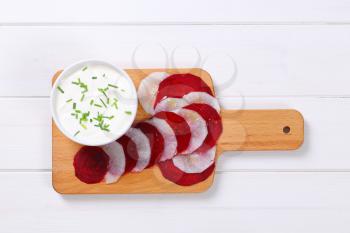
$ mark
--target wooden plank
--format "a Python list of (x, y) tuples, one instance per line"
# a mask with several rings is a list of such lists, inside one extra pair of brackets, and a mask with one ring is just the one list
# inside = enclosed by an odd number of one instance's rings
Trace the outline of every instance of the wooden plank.
[(348, 183), (350, 177), (350, 173), (266, 173), (262, 172), (256, 173), (237, 172), (218, 174), (214, 186), (208, 192), (199, 194), (173, 195), (81, 195), (59, 196), (51, 187), (51, 173), (12, 173), (0, 172), (0, 179), (2, 186), (0, 206), (1, 229), (6, 232), (33, 232), (38, 233), (45, 232), (86, 232), (107, 231), (111, 229), (126, 229), (130, 232), (163, 232), (166, 228), (168, 233), (183, 232), (244, 232), (251, 233), (256, 232), (269, 233), (292, 232), (332, 232), (347, 233), (350, 226), (348, 219), (350, 212), (350, 203), (349, 199), (350, 191)]
[(0, 169), (46, 169), (51, 167), (51, 138), (50, 136), (51, 130), (50, 124), (51, 118), (48, 98), (9, 99), (7, 98), (0, 98), (0, 104), (5, 111), (1, 111), (0, 118), (0, 149), (1, 153), (0, 160)]
[[(301, 149), (295, 151), (237, 152), (228, 152), (219, 158), (217, 171), (240, 170), (309, 170), (349, 170), (350, 159), (347, 153), (348, 143), (347, 133), (350, 129), (348, 122), (350, 118), (350, 99), (344, 98), (298, 98), (248, 97), (243, 100), (239, 98), (221, 98), (220, 101), (223, 108), (228, 109), (241, 109), (243, 105), (245, 109), (286, 109), (295, 108), (301, 111), (305, 119), (305, 141)], [(0, 98), (0, 104), (5, 110), (0, 115), (0, 149), (2, 156), (0, 156), (0, 169), (51, 169), (51, 128), (49, 102), (47, 98)], [(337, 140), (333, 140), (331, 135), (337, 135)]]
[[(192, 26), (187, 26), (41, 26), (24, 27), (18, 26), (0, 27), (0, 62), (2, 69), (0, 69), (0, 96), (48, 96), (50, 88), (50, 79), (55, 71), (81, 59), (92, 58), (99, 58), (126, 68), (150, 67), (191, 67), (195, 65), (204, 68), (212, 75), (217, 95), (221, 97), (228, 97), (240, 95), (247, 96), (350, 96), (348, 85), (350, 70), (348, 63), (350, 59), (350, 29), (348, 25), (331, 26), (327, 25), (295, 26), (272, 25), (258, 26), (241, 25), (225, 26)], [(197, 49), (201, 57), (198, 61)], [(174, 59), (170, 59), (174, 50)], [(233, 58), (235, 66), (229, 56)]]
[(98, 2), (86, 2), (81, 0), (73, 1), (64, 0), (50, 4), (43, 0), (33, 0), (30, 2), (25, 2), (17, 0), (9, 0), (3, 1), (0, 10), (0, 23), (55, 22), (103, 22), (130, 23), (149, 23), (153, 22), (168, 23), (208, 23), (249, 22), (257, 23), (264, 22), (312, 22), (317, 21), (326, 22), (349, 21), (349, 2), (345, 0), (332, 1), (330, 0), (321, 0), (316, 3), (311, 0), (280, 1), (276, 0), (267, 0), (263, 2), (258, 0), (238, 1), (231, 1), (219, 0), (214, 2), (209, 0), (201, 1), (191, 1), (179, 0), (173, 2), (169, 1), (151, 0), (146, 2), (142, 2), (135, 0), (124, 1), (102, 0)]

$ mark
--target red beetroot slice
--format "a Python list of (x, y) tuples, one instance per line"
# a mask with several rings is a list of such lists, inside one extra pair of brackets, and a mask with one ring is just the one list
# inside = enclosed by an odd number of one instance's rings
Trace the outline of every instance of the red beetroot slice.
[(202, 172), (200, 173), (186, 173), (182, 171), (174, 165), (173, 160), (166, 160), (166, 161), (159, 163), (159, 167), (163, 176), (170, 181), (176, 184), (183, 186), (190, 186), (201, 182), (207, 179), (213, 172), (215, 168), (215, 163), (214, 163)]
[(75, 169), (75, 174), (77, 178), (83, 182), (88, 184), (92, 184), (101, 182), (104, 178), (108, 170), (109, 157), (101, 148), (97, 147), (88, 146), (84, 146), (75, 154), (73, 165)]
[(221, 117), (217, 111), (212, 107), (210, 105), (204, 104), (199, 104), (195, 103), (197, 104), (192, 104), (184, 107), (185, 109), (189, 109), (197, 112), (206, 122), (208, 130), (208, 134), (203, 143), (197, 150), (197, 152), (204, 152), (208, 150), (214, 146), (219, 138), (223, 130)]
[(150, 143), (151, 149), (151, 156), (150, 161), (147, 167), (147, 168), (152, 166), (157, 162), (158, 162), (164, 149), (164, 139), (160, 132), (157, 129), (157, 128), (150, 124), (146, 122), (142, 122), (137, 124), (135, 128), (137, 128), (141, 130), (148, 138)]
[(128, 137), (128, 136), (124, 135), (116, 141), (122, 145), (125, 155), (126, 162), (125, 167), (125, 171), (124, 173), (130, 172), (135, 166), (137, 162), (138, 158), (137, 148), (135, 143)]
[(205, 92), (213, 96), (213, 94), (209, 86), (200, 78), (194, 75), (188, 73), (186, 74), (175, 74), (168, 77), (161, 82), (160, 82), (157, 95), (153, 107), (155, 108), (159, 102), (165, 98), (171, 97), (176, 98), (181, 98), (185, 95), (191, 92)]
[(187, 149), (189, 145), (191, 137), (191, 131), (189, 126), (185, 119), (177, 114), (172, 112), (160, 112), (154, 115), (154, 117), (155, 117), (166, 120), (167, 122), (173, 130), (175, 134), (177, 141), (177, 153), (180, 153)]

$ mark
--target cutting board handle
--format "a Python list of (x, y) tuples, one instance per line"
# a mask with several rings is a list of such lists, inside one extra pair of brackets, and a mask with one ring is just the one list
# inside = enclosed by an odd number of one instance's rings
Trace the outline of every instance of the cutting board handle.
[(284, 110), (222, 110), (221, 113), (223, 121), (223, 133), (219, 139), (218, 148), (219, 151), (245, 151), (268, 150), (293, 150), (299, 148), (302, 144), (304, 140), (304, 120), (302, 115), (298, 111), (286, 109)]

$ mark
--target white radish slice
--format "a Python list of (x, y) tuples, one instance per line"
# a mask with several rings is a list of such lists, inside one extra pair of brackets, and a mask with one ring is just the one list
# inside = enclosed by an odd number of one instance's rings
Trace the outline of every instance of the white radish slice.
[(215, 146), (205, 152), (199, 153), (195, 152), (191, 154), (187, 155), (178, 155), (173, 158), (173, 161), (174, 165), (182, 171), (186, 173), (201, 173), (214, 163), (216, 150)]
[(191, 110), (185, 109), (179, 109), (175, 111), (174, 112), (184, 118), (189, 126), (191, 131), (191, 137), (190, 142), (188, 148), (181, 154), (189, 154), (193, 152), (202, 145), (202, 144), (207, 136), (208, 132), (206, 123), (204, 119), (196, 112)]
[(165, 120), (154, 117), (146, 122), (151, 124), (156, 127), (163, 137), (164, 141), (164, 149), (160, 157), (160, 161), (164, 161), (172, 158), (176, 155), (177, 151), (177, 140), (175, 134), (173, 130)]
[(149, 164), (151, 153), (150, 143), (148, 138), (147, 137), (141, 130), (135, 128), (131, 128), (127, 131), (126, 136), (128, 136), (136, 145), (137, 151), (139, 156), (136, 164), (132, 171), (133, 172), (140, 172), (144, 170), (147, 166)]
[(191, 92), (191, 93), (184, 95), (183, 98), (188, 104), (189, 105), (193, 103), (196, 103), (207, 104), (214, 108), (217, 112), (220, 112), (220, 106), (218, 100), (214, 97), (205, 92)]
[(109, 157), (110, 158), (108, 168), (107, 174), (105, 176), (105, 181), (108, 185), (109, 184), (117, 182), (120, 177), (124, 173), (125, 169), (125, 164), (126, 164), (124, 151), (122, 146), (117, 142), (113, 142), (111, 143), (101, 147), (104, 151)]
[(165, 72), (154, 72), (150, 74), (147, 77), (142, 80), (138, 88), (138, 98), (142, 106), (145, 111), (146, 112), (153, 115), (154, 111), (154, 104), (156, 96), (158, 92), (158, 88), (161, 81), (163, 81), (167, 76), (168, 78), (169, 74)]
[(164, 111), (168, 111), (168, 112), (176, 110), (181, 108), (189, 104), (183, 99), (181, 98), (167, 98), (165, 99), (164, 99), (160, 102), (157, 105), (155, 109), (154, 113), (156, 113)]

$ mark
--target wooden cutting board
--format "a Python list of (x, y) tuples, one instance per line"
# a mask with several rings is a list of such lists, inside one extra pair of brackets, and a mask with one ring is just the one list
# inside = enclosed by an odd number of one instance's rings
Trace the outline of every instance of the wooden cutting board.
[[(304, 135), (304, 121), (302, 116), (297, 110), (222, 110), (221, 113), (223, 124), (223, 133), (217, 144), (217, 149), (216, 160), (224, 151), (267, 150), (293, 150), (298, 148), (303, 143)], [(53, 122), (52, 125), (52, 183), (54, 188), (58, 193), (65, 194), (107, 194), (130, 193), (182, 193), (201, 192), (207, 190), (212, 184), (215, 173), (206, 180), (195, 185), (186, 187), (177, 185), (165, 179), (157, 166), (147, 169), (140, 173), (131, 173), (124, 176), (116, 183), (112, 184), (98, 183), (100, 184), (86, 184), (78, 180), (74, 175), (73, 160), (75, 154), (81, 146), (68, 139), (61, 133)], [(209, 74), (204, 70), (197, 68), (191, 69), (130, 69), (126, 71), (133, 80), (137, 88), (141, 80), (151, 73), (157, 71), (165, 71), (169, 73), (191, 73), (200, 77), (209, 85), (214, 92), (212, 80)], [(137, 115), (135, 122), (143, 120), (149, 117), (139, 105)], [(53, 78), (53, 82), (57, 78), (60, 72), (57, 72)]]

